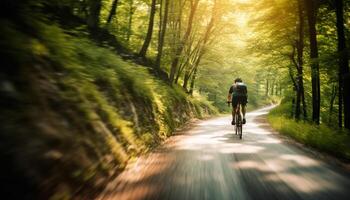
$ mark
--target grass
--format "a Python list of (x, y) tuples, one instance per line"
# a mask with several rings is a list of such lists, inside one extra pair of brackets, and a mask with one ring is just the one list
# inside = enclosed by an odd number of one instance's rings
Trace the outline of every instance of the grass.
[(290, 118), (290, 114), (288, 112), (290, 105), (288, 104), (282, 104), (270, 112), (268, 116), (268, 120), (272, 127), (280, 133), (288, 136), (294, 139), (299, 142), (323, 152), (326, 152), (335, 156), (343, 159), (350, 160), (350, 134), (346, 131), (324, 125), (317, 126), (317, 125), (306, 122), (300, 121), (298, 122)]

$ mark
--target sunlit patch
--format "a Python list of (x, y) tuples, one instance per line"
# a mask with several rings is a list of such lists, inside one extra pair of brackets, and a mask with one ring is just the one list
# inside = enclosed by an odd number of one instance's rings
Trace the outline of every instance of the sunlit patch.
[(257, 141), (258, 143), (271, 144), (277, 144), (281, 143), (281, 141), (277, 139), (273, 138), (268, 138), (261, 140)]
[[(203, 135), (197, 135), (185, 138), (185, 139), (180, 142), (179, 143), (177, 149), (188, 150), (193, 150), (204, 149), (209, 147), (213, 145), (216, 145), (224, 143), (224, 142), (215, 137), (219, 135), (217, 134), (207, 134)], [(221, 131), (217, 132), (220, 133), (220, 132)], [(195, 133), (200, 133), (198, 132), (197, 132)]]
[(330, 190), (334, 191), (340, 189), (331, 181), (326, 181), (323, 179), (319, 178), (319, 174), (302, 173), (302, 174), (283, 173), (279, 173), (279, 175), (286, 183), (287, 181), (289, 185), (293, 186), (296, 190), (307, 193), (321, 191)]
[(214, 125), (220, 126), (218, 125), (227, 125), (226, 116), (225, 118), (221, 118), (213, 120), (205, 121), (202, 122), (197, 125), (201, 126), (205, 126)]
[(295, 155), (297, 154), (292, 155), (286, 154), (288, 155), (283, 155), (279, 157), (285, 160), (288, 160), (293, 161), (299, 164), (299, 165), (306, 166), (314, 166), (319, 165), (316, 161), (308, 157), (300, 155)]
[(247, 113), (247, 116), (256, 116), (268, 114), (268, 111), (259, 111), (261, 112), (257, 112)]
[(253, 145), (239, 144), (228, 144), (230, 145), (225, 144), (220, 147), (219, 151), (222, 153), (256, 153), (264, 149), (264, 147), (257, 146)]
[(248, 169), (253, 168), (257, 169), (261, 166), (258, 162), (247, 160), (249, 161), (241, 161), (235, 164), (236, 167)]
[(198, 157), (199, 160), (208, 161), (213, 159), (214, 158), (213, 155), (207, 154), (203, 154), (199, 156)]

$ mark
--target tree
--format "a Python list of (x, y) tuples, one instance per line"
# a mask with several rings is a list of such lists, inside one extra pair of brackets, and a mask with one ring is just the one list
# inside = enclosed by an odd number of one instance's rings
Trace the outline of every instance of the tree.
[[(163, 54), (163, 50), (165, 35), (167, 27), (168, 15), (169, 5), (169, 1), (171, 0), (165, 0), (165, 4), (163, 20), (161, 13), (162, 13), (162, 9), (160, 9), (159, 14), (160, 12), (160, 22), (161, 20), (159, 32), (158, 47), (158, 53), (156, 59), (156, 68), (158, 71), (160, 70), (161, 60)], [(162, 8), (162, 6), (160, 7)]]
[(89, 12), (87, 20), (87, 25), (89, 29), (93, 31), (97, 29), (99, 25), (99, 20), (102, 4), (101, 0), (89, 0), (88, 3), (88, 8)]
[(113, 0), (112, 6), (106, 21), (107, 24), (111, 24), (110, 23), (115, 15), (116, 15), (117, 6), (118, 4), (118, 0)]
[(320, 84), (319, 69), (318, 54), (317, 37), (316, 28), (317, 6), (315, 0), (305, 0), (305, 5), (307, 16), (308, 25), (309, 31), (310, 55), (311, 65), (311, 70), (312, 76), (311, 74), (312, 82), (312, 119), (314, 123), (319, 124), (320, 124)]
[(181, 55), (183, 51), (184, 47), (187, 42), (192, 30), (192, 26), (194, 17), (199, 3), (199, 0), (190, 0), (190, 12), (187, 26), (186, 31), (178, 47), (176, 48), (174, 57), (171, 64), (169, 79), (172, 84), (174, 82), (175, 74), (176, 73), (180, 58)]
[(344, 124), (345, 128), (350, 129), (350, 97), (349, 90), (344, 90), (344, 80), (345, 76), (349, 73), (349, 63), (347, 55), (346, 42), (344, 31), (343, 4), (343, 0), (335, 0), (336, 23), (337, 30), (338, 52), (339, 57), (338, 60), (339, 64), (338, 79), (338, 97), (339, 105), (338, 126), (342, 128), (343, 122), (342, 123), (343, 115), (343, 104), (344, 106)]
[(217, 2), (218, 1), (214, 0), (214, 4), (212, 10), (212, 15), (208, 24), (205, 29), (204, 33), (202, 37), (198, 42), (198, 47), (193, 57), (192, 66), (186, 71), (183, 86), (183, 87), (187, 92), (187, 85), (189, 80), (191, 79), (190, 89), (188, 90), (190, 95), (191, 94), (193, 93), (194, 85), (198, 69), (198, 67), (200, 63), (202, 58), (206, 52), (209, 43), (211, 42), (210, 37), (212, 36), (215, 23), (217, 22), (218, 15), (217, 8)]
[(149, 46), (152, 38), (154, 22), (154, 18), (156, 10), (156, 0), (152, 0), (151, 5), (150, 15), (149, 20), (148, 28), (146, 36), (144, 42), (140, 51), (139, 54), (140, 57), (145, 57)]
[(298, 0), (298, 21), (299, 21), (297, 29), (298, 37), (295, 46), (297, 50), (297, 62), (295, 62), (295, 65), (297, 69), (297, 89), (296, 109), (295, 116), (296, 114), (296, 119), (300, 119), (301, 108), (300, 110), (301, 104), (302, 102), (303, 107), (303, 114), (304, 120), (307, 118), (306, 107), (303, 77), (303, 59), (304, 39), (304, 17), (303, 8), (301, 0)]
[(134, 5), (134, 0), (129, 0), (129, 10), (128, 14), (129, 12), (128, 16), (129, 14), (128, 19), (128, 26), (126, 40), (128, 43), (130, 40), (130, 39), (132, 32), (132, 27), (133, 17), (136, 7)]

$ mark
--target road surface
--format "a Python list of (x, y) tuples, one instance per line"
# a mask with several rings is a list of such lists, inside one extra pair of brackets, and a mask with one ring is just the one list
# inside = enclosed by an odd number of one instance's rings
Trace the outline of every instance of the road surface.
[(128, 168), (110, 184), (98, 199), (111, 200), (165, 199), (192, 200), (212, 199), (216, 200), (235, 199), (239, 200), (260, 199), (272, 200), (277, 199), (290, 200), (299, 199), (325, 200), (332, 199), (350, 199), (350, 179), (348, 175), (341, 173), (334, 167), (316, 159), (293, 145), (284, 143), (273, 133), (264, 119), (271, 106), (247, 114), (247, 123), (243, 128), (243, 141), (238, 136), (234, 135), (233, 128), (230, 124), (230, 116), (216, 118), (195, 123), (192, 128), (179, 135), (173, 137), (158, 150), (146, 157), (142, 157)]

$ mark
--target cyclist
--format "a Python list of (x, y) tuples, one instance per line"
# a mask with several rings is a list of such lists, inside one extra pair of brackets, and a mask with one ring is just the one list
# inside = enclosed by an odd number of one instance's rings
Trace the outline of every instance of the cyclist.
[(238, 103), (240, 103), (242, 111), (243, 117), (242, 123), (245, 124), (246, 122), (245, 116), (246, 112), (246, 107), (248, 95), (247, 97), (247, 87), (243, 82), (241, 78), (237, 78), (234, 80), (234, 84), (230, 87), (229, 92), (227, 99), (227, 100), (230, 104), (232, 101), (232, 120), (231, 124), (234, 125), (235, 125), (235, 120), (236, 110)]

